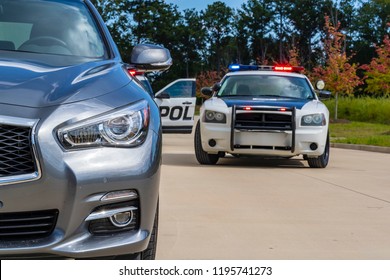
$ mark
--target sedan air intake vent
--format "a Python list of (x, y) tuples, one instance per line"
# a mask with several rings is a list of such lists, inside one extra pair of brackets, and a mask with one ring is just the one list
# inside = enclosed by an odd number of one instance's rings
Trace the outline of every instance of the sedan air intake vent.
[(0, 213), (0, 240), (21, 240), (43, 238), (49, 236), (53, 231), (55, 227), (57, 220), (58, 214), (58, 210), (46, 210), (44, 211), (24, 212), (4, 213)]

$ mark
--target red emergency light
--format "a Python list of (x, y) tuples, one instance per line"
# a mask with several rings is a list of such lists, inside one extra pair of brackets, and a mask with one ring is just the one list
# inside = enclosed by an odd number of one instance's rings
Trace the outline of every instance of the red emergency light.
[(273, 69), (274, 71), (289, 72), (296, 72), (298, 73), (304, 70), (304, 67), (300, 66), (274, 66)]

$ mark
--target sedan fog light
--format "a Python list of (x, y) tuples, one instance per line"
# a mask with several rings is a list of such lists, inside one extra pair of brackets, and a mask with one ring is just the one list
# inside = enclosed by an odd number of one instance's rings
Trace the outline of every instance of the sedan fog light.
[(113, 225), (117, 227), (124, 227), (128, 225), (132, 222), (133, 216), (133, 212), (131, 211), (126, 211), (128, 212), (123, 212), (115, 214), (114, 215), (110, 217), (110, 220)]

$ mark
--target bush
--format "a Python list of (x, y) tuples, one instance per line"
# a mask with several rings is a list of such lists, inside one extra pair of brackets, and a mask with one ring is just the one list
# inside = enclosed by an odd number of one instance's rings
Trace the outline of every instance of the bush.
[[(357, 98), (349, 97), (339, 97), (338, 104), (338, 119), (346, 119), (352, 121), (366, 122), (373, 123), (390, 124), (390, 98), (383, 98), (361, 97)], [(327, 106), (330, 112), (331, 119), (334, 115), (335, 105), (335, 99), (325, 100), (324, 102)]]

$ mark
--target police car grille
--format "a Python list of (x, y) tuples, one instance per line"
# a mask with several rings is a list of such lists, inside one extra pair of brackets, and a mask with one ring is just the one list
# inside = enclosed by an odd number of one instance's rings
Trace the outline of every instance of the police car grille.
[(281, 114), (258, 112), (254, 112), (252, 113), (240, 113), (236, 114), (235, 125), (235, 129), (254, 130), (292, 130), (293, 126), (292, 121), (292, 114)]
[(27, 174), (31, 173), (36, 172), (36, 166), (35, 164), (31, 146), (31, 127), (25, 127), (6, 125), (0, 124), (0, 177), (4, 177), (11, 176)]
[(0, 240), (19, 240), (34, 239), (46, 237), (50, 235), (53, 231), (55, 227), (57, 220), (58, 214), (58, 210), (46, 210), (42, 211), (37, 211), (6, 213), (0, 213)]

